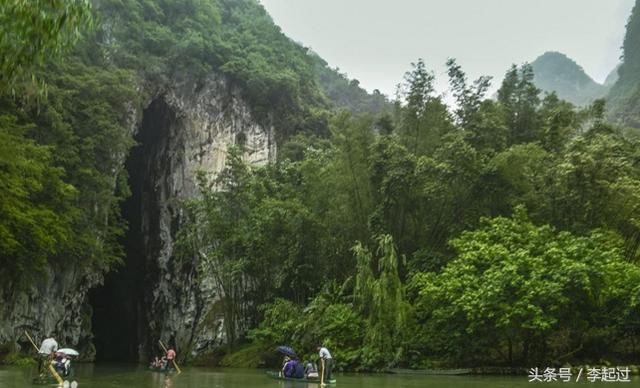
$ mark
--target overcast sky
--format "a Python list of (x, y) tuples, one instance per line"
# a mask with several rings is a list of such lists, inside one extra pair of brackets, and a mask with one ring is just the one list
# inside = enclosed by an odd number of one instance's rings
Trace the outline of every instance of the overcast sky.
[(494, 84), (499, 83), (504, 73), (512, 63), (530, 62), (546, 51), (560, 51), (576, 61), (595, 81), (602, 82), (619, 61), (626, 23), (635, 0), (259, 0), (286, 35), (312, 49), (325, 59), (333, 67), (338, 67), (351, 78), (357, 78), (369, 92), (376, 88), (388, 95), (393, 95), (396, 85), (417, 58), (424, 58), (427, 65), (437, 75), (439, 92), (443, 92), (446, 87), (445, 61), (449, 57), (456, 58), (470, 77), (475, 78), (482, 74), (494, 76)]

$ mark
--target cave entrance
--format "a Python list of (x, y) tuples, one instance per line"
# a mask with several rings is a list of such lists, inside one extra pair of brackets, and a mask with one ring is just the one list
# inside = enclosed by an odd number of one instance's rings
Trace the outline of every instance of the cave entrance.
[(154, 263), (161, 248), (159, 221), (159, 206), (162, 190), (158, 190), (166, 163), (166, 154), (170, 127), (175, 117), (163, 99), (156, 99), (144, 110), (142, 122), (135, 137), (137, 143), (131, 150), (125, 164), (131, 196), (121, 204), (121, 213), (129, 228), (120, 241), (125, 253), (124, 264), (105, 276), (103, 285), (89, 291), (89, 302), (93, 309), (92, 326), (96, 351), (96, 361), (141, 362), (147, 361), (156, 347), (150, 343), (150, 338), (158, 338), (149, 332), (149, 315), (152, 311), (152, 292), (157, 268)]

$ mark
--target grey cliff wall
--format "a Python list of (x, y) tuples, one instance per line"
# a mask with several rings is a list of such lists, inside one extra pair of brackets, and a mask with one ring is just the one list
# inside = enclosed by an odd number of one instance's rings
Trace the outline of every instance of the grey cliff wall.
[(2, 302), (0, 309), (0, 344), (7, 347), (4, 351), (31, 350), (32, 346), (23, 332), (27, 331), (33, 336), (37, 346), (47, 333), (55, 334), (57, 339), (61, 346), (73, 346), (81, 351), (83, 359), (94, 359), (95, 351), (92, 345), (92, 340), (90, 316), (91, 310), (86, 301), (87, 291), (102, 282), (102, 272), (99, 268), (78, 270), (75, 266), (49, 268), (47, 281), (31, 287), (25, 291), (19, 291), (10, 295), (0, 294)]
[[(140, 220), (129, 220), (130, 225), (141, 238), (141, 253), (134, 258), (143, 272), (141, 286), (132, 297), (137, 298), (138, 360), (143, 361), (157, 350), (156, 339), (175, 342), (183, 354), (196, 355), (224, 342), (221, 314), (216, 313), (216, 303), (219, 299), (212, 280), (198, 275), (197, 261), (178, 262), (174, 256), (174, 241), (180, 220), (180, 202), (197, 196), (196, 173), (202, 171), (213, 176), (225, 166), (226, 148), (240, 140), (244, 142), (245, 159), (251, 163), (262, 164), (276, 157), (275, 128), (259, 125), (252, 116), (250, 107), (242, 100), (240, 91), (230, 86), (224, 79), (212, 76), (205, 81), (177, 80), (153, 92), (141, 111), (131, 108), (131, 132), (140, 145), (132, 150), (136, 157), (129, 156), (127, 168), (133, 182), (132, 193), (139, 196), (136, 213)], [(95, 356), (91, 315), (96, 306), (89, 304), (89, 290), (102, 284), (104, 279), (103, 268), (80, 271), (72, 265), (51, 269), (46, 283), (12, 295), (0, 295), (0, 346), (18, 349), (30, 346), (22, 332), (29, 329), (40, 341), (46, 333), (54, 333), (61, 345), (77, 348), (85, 360), (92, 360)], [(113, 319), (130, 319), (124, 315)]]
[(251, 163), (262, 164), (276, 157), (275, 129), (262, 127), (252, 118), (250, 109), (243, 101), (238, 90), (231, 89), (223, 79), (210, 78), (203, 85), (188, 81), (176, 83), (172, 88), (158, 93), (146, 110), (137, 137), (147, 142), (143, 165), (145, 180), (141, 204), (141, 234), (145, 237), (144, 246), (146, 266), (149, 270), (145, 282), (149, 292), (143, 296), (141, 325), (140, 340), (139, 356), (142, 362), (153, 350), (159, 337), (165, 342), (174, 342), (191, 356), (204, 352), (224, 342), (221, 313), (216, 313), (216, 303), (219, 299), (212, 279), (199, 275), (197, 258), (180, 262), (174, 256), (174, 241), (180, 219), (180, 202), (197, 196), (196, 175), (201, 170), (212, 177), (224, 168), (227, 147), (239, 141), (244, 143), (245, 159)]

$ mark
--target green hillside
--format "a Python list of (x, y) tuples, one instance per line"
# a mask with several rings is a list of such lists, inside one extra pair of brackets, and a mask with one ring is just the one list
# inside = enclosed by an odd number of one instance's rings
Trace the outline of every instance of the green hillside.
[(354, 113), (372, 113), (376, 114), (388, 112), (392, 110), (392, 105), (386, 96), (380, 93), (377, 89), (371, 94), (359, 86), (358, 80), (351, 80), (345, 75), (340, 73), (338, 69), (331, 68), (328, 63), (315, 53), (310, 53), (313, 59), (315, 76), (323, 92), (333, 103), (335, 107), (346, 109)]
[(534, 81), (537, 87), (546, 92), (554, 92), (561, 98), (579, 106), (584, 106), (594, 101), (594, 100), (605, 96), (607, 90), (604, 86), (597, 83), (591, 79), (577, 63), (562, 53), (554, 52), (547, 52), (539, 57), (531, 63), (535, 74)]
[[(185, 1), (179, 0), (102, 0), (93, 2), (93, 27), (85, 28), (74, 49), (51, 61), (52, 56), (19, 57), (12, 51), (16, 43), (2, 41), (4, 75), (14, 74), (14, 79), (0, 79), (0, 126), (6, 147), (15, 154), (7, 160), (4, 181), (20, 180), (20, 166), (32, 156), (39, 167), (32, 172), (35, 182), (50, 189), (38, 195), (42, 189), (32, 185), (2, 197), (14, 199), (2, 203), (5, 224), (0, 229), (1, 260), (5, 263), (3, 275), (11, 280), (7, 286), (28, 285), (21, 278), (34, 279), (44, 275), (48, 263), (60, 256), (107, 268), (123, 256), (117, 241), (125, 226), (120, 220), (118, 204), (128, 193), (121, 158), (133, 143), (129, 130), (131, 108), (140, 110), (144, 101), (178, 79), (188, 77), (196, 80), (212, 73), (225, 77), (242, 91), (257, 120), (274, 124), (280, 142), (299, 131), (326, 137), (331, 106), (360, 111), (381, 111), (386, 101), (384, 97), (369, 95), (355, 84), (332, 70), (317, 56), (284, 35), (256, 0)], [(21, 26), (7, 23), (19, 16), (31, 17), (24, 8), (2, 9), (7, 31), (13, 31)], [(41, 14), (43, 28), (61, 22), (63, 13), (52, 7), (51, 14)], [(30, 73), (46, 84), (46, 93), (34, 93)], [(22, 35), (4, 35), (15, 39), (29, 39), (39, 31), (27, 31)], [(24, 245), (14, 242), (28, 233), (31, 243)], [(72, 3), (61, 0), (56, 3), (62, 9)], [(41, 222), (33, 222), (32, 217), (44, 217)], [(15, 94), (33, 97), (14, 99)], [(44, 49), (53, 50), (55, 40)], [(59, 221), (53, 228), (48, 219)], [(73, 30), (75, 19), (67, 19)], [(45, 228), (54, 233), (45, 236)]]
[[(173, 117), (160, 114), (142, 126), (159, 143), (147, 160), (163, 168), (162, 180), (137, 191), (142, 205), (157, 201), (155, 192), (179, 214), (158, 228), (139, 228), (138, 241), (154, 243), (155, 254), (170, 245), (161, 279), (154, 278), (156, 266), (139, 265), (143, 281), (107, 294), (102, 301), (131, 300), (154, 315), (141, 325), (109, 314), (102, 327), (137, 354), (144, 334), (149, 356), (163, 333), (185, 349), (180, 362), (198, 356), (212, 365), (202, 349), (216, 348), (212, 357), (228, 354), (222, 363), (255, 367), (271, 360), (276, 346), (286, 344), (311, 357), (320, 343), (330, 348), (339, 371), (379, 371), (391, 368), (517, 367), (575, 365), (626, 365), (637, 358), (640, 339), (640, 166), (637, 141), (605, 120), (603, 100), (581, 107), (605, 92), (563, 54), (546, 53), (531, 65), (509, 67), (494, 99), (487, 98), (491, 78), (470, 79), (453, 58), (446, 63), (453, 109), (436, 90), (435, 76), (420, 58), (408, 68), (399, 90), (404, 92), (389, 115), (389, 104), (383, 95), (367, 93), (308, 50), (286, 37), (256, 0), (95, 0), (90, 23), (81, 0), (32, 0), (48, 6), (35, 9), (29, 1), (1, 2), (0, 67), (8, 70), (0, 81), (0, 271), (2, 306), (0, 351), (17, 350), (16, 331), (52, 329), (65, 340), (84, 329), (87, 343), (92, 342), (91, 303), (86, 301), (86, 288), (97, 288), (102, 276), (136, 253), (121, 242), (128, 225), (141, 224), (142, 211), (126, 216), (119, 205), (132, 196), (127, 174), (146, 170), (124, 164), (134, 144), (132, 131), (152, 99), (187, 78), (194, 94), (209, 76), (230, 83), (251, 109), (250, 117), (276, 131), (279, 158), (257, 166), (246, 161), (241, 145), (227, 147), (219, 175), (191, 173), (200, 191), (184, 199), (170, 190), (172, 153), (161, 145)], [(611, 94), (612, 118), (630, 126), (640, 124), (640, 52), (640, 8), (636, 7), (628, 25), (624, 61)], [(31, 310), (52, 292), (65, 303), (58, 323)], [(195, 322), (207, 338), (187, 348), (175, 332)], [(150, 298), (188, 293), (167, 307)], [(83, 291), (68, 298), (76, 290), (62, 273), (69, 274)], [(54, 291), (42, 287), (53, 276)], [(148, 208), (153, 217), (167, 208)], [(163, 232), (175, 239), (158, 239)], [(85, 326), (69, 328), (76, 320)]]
[(623, 44), (623, 60), (618, 70), (619, 77), (616, 83), (612, 87), (607, 99), (609, 107), (609, 118), (614, 122), (636, 128), (640, 128), (640, 50), (638, 49), (640, 46), (640, 2), (636, 1), (634, 8), (627, 24), (627, 29)]

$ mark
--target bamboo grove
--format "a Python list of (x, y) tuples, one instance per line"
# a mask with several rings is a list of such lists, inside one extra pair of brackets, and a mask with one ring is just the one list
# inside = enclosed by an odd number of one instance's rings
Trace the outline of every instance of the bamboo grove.
[[(637, 359), (640, 336), (640, 273), (638, 262), (640, 239), (640, 138), (635, 128), (638, 98), (631, 83), (616, 97), (579, 108), (535, 88), (530, 65), (510, 67), (495, 96), (488, 95), (492, 80), (486, 77), (471, 81), (454, 59), (447, 62), (451, 106), (434, 89), (435, 78), (421, 59), (411, 66), (394, 100), (366, 92), (329, 67), (316, 54), (286, 38), (256, 1), (104, 0), (91, 4), (82, 0), (51, 0), (46, 12), (29, 14), (29, 1), (0, 5), (0, 274), (3, 295), (11, 296), (45, 277), (57, 266), (74, 265), (80, 270), (106, 272), (115, 269), (124, 257), (119, 239), (127, 228), (119, 206), (129, 194), (123, 160), (133, 144), (127, 115), (148, 97), (148, 85), (164, 85), (183, 71), (197, 78), (213, 71), (243, 90), (256, 118), (278, 130), (278, 160), (261, 167), (245, 163), (242, 142), (227, 150), (226, 167), (218, 177), (199, 176), (199, 198), (185, 204), (174, 257), (214, 279), (230, 348), (224, 363), (258, 365), (269, 358), (274, 345), (288, 344), (308, 353), (321, 341), (331, 349), (341, 370), (378, 370), (393, 366), (416, 367), (557, 364)], [(621, 78), (638, 80), (637, 61), (632, 47), (637, 38), (637, 8), (630, 19)], [(35, 39), (32, 53), (19, 49)]]
[(483, 77), (470, 83), (460, 66), (453, 59), (447, 63), (455, 109), (447, 106), (433, 88), (434, 77), (419, 60), (406, 75), (400, 97), (384, 115), (354, 115), (345, 112), (333, 114), (328, 138), (299, 133), (281, 148), (278, 162), (260, 167), (244, 164), (241, 147), (229, 149), (227, 169), (214, 180), (201, 179), (202, 198), (188, 205), (190, 216), (182, 235), (186, 257), (199, 257), (205, 271), (213, 271), (220, 282), (227, 320), (238, 324), (227, 327), (228, 335), (238, 344), (248, 341), (250, 345), (227, 357), (227, 363), (259, 363), (274, 345), (285, 343), (312, 350), (317, 342), (327, 343), (336, 353), (340, 368), (374, 370), (397, 365), (419, 367), (450, 365), (529, 365), (536, 362), (559, 363), (625, 359), (637, 353), (640, 271), (637, 265), (639, 237), (640, 169), (637, 143), (621, 129), (606, 123), (604, 100), (579, 109), (553, 95), (544, 95), (532, 84), (533, 72), (528, 64), (509, 68), (494, 100), (486, 96), (491, 80)]

